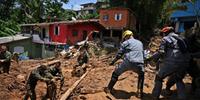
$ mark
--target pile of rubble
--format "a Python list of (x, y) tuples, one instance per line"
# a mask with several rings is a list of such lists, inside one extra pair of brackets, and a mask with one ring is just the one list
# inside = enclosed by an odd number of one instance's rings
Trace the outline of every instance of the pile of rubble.
[(162, 38), (161, 36), (155, 36), (151, 38), (150, 41), (149, 45), (148, 46), (149, 51), (150, 49), (151, 54), (155, 53), (159, 48)]

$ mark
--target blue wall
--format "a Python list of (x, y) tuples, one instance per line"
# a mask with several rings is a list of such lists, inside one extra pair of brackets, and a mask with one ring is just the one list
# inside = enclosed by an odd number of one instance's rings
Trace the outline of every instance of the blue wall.
[(194, 9), (198, 10), (199, 11), (198, 15), (200, 16), (200, 0), (195, 0), (197, 1), (193, 4), (189, 2), (185, 3), (182, 4), (187, 6), (187, 10), (185, 11), (183, 11), (179, 10), (172, 13), (171, 18), (186, 17), (196, 16), (197, 14)]
[[(196, 22), (196, 15), (199, 15), (200, 17), (200, 0), (196, 0), (194, 4), (190, 3), (191, 2), (183, 3), (181, 4), (187, 6), (187, 10), (184, 11), (178, 10), (172, 13), (170, 17), (171, 20), (176, 23), (179, 22), (179, 27), (176, 28), (178, 28), (178, 32), (183, 32), (185, 31), (184, 28), (185, 27), (189, 28), (192, 27), (193, 23)], [(199, 11), (198, 13), (195, 11)]]

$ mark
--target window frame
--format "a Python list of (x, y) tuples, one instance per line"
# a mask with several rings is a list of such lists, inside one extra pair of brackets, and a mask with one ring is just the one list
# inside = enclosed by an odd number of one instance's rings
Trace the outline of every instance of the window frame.
[(118, 21), (122, 20), (122, 13), (116, 13), (114, 17), (115, 20)]
[(103, 15), (103, 21), (108, 21), (109, 19), (109, 15), (107, 14), (105, 15)]

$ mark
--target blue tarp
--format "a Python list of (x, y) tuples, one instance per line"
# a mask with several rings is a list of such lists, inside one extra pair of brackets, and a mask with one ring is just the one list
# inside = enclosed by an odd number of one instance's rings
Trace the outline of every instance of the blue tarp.
[(28, 54), (28, 52), (23, 52), (25, 53), (21, 53), (19, 56), (19, 60), (28, 60), (29, 59)]
[(184, 23), (180, 23), (180, 25), (178, 31), (178, 32), (182, 32), (181, 33), (185, 31), (184, 28)]

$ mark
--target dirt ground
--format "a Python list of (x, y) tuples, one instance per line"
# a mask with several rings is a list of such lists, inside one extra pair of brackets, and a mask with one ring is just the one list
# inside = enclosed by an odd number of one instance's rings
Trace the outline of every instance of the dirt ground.
[[(102, 57), (98, 57), (90, 58), (90, 60), (88, 66), (93, 69), (88, 73), (88, 74), (81, 82), (77, 87), (74, 92), (70, 95), (69, 100), (102, 100), (123, 99), (138, 100), (140, 99), (136, 97), (137, 75), (133, 72), (129, 71), (120, 76), (118, 81), (114, 88), (115, 88), (114, 95), (112, 96), (107, 94), (103, 92), (103, 88), (107, 85), (110, 79), (112, 73), (115, 67), (113, 66), (109, 66), (108, 63), (111, 59), (107, 56), (100, 56)], [(43, 59), (45, 60), (34, 60), (20, 61), (19, 64), (12, 62), (10, 73), (11, 74), (0, 74), (0, 100), (22, 100), (22, 99), (25, 94), (25, 82), (26, 76), (35, 66), (50, 61), (47, 59)], [(60, 59), (62, 63), (62, 70), (65, 78), (65, 82), (62, 90), (59, 95), (60, 98), (64, 92), (76, 81), (80, 78), (78, 77), (72, 77), (71, 72), (73, 68), (73, 67), (76, 63), (76, 59), (75, 58), (66, 60), (64, 59)], [(151, 96), (151, 92), (153, 87), (154, 82), (153, 82), (155, 74), (155, 73), (146, 72), (145, 74), (145, 78), (144, 91), (145, 94), (143, 99), (146, 100), (152, 100)], [(186, 84), (186, 87), (188, 96), (188, 100), (196, 100), (200, 99), (200, 92), (198, 91), (193, 95), (189, 94), (191, 79), (188, 75), (184, 80)], [(42, 82), (38, 82), (38, 84), (36, 88), (37, 100), (41, 100), (41, 98), (45, 95), (46, 91), (46, 84)], [(173, 90), (174, 88), (173, 95), (171, 96), (167, 96), (169, 97), (164, 96), (160, 96), (164, 99), (161, 100), (176, 100), (176, 88), (174, 85)]]

